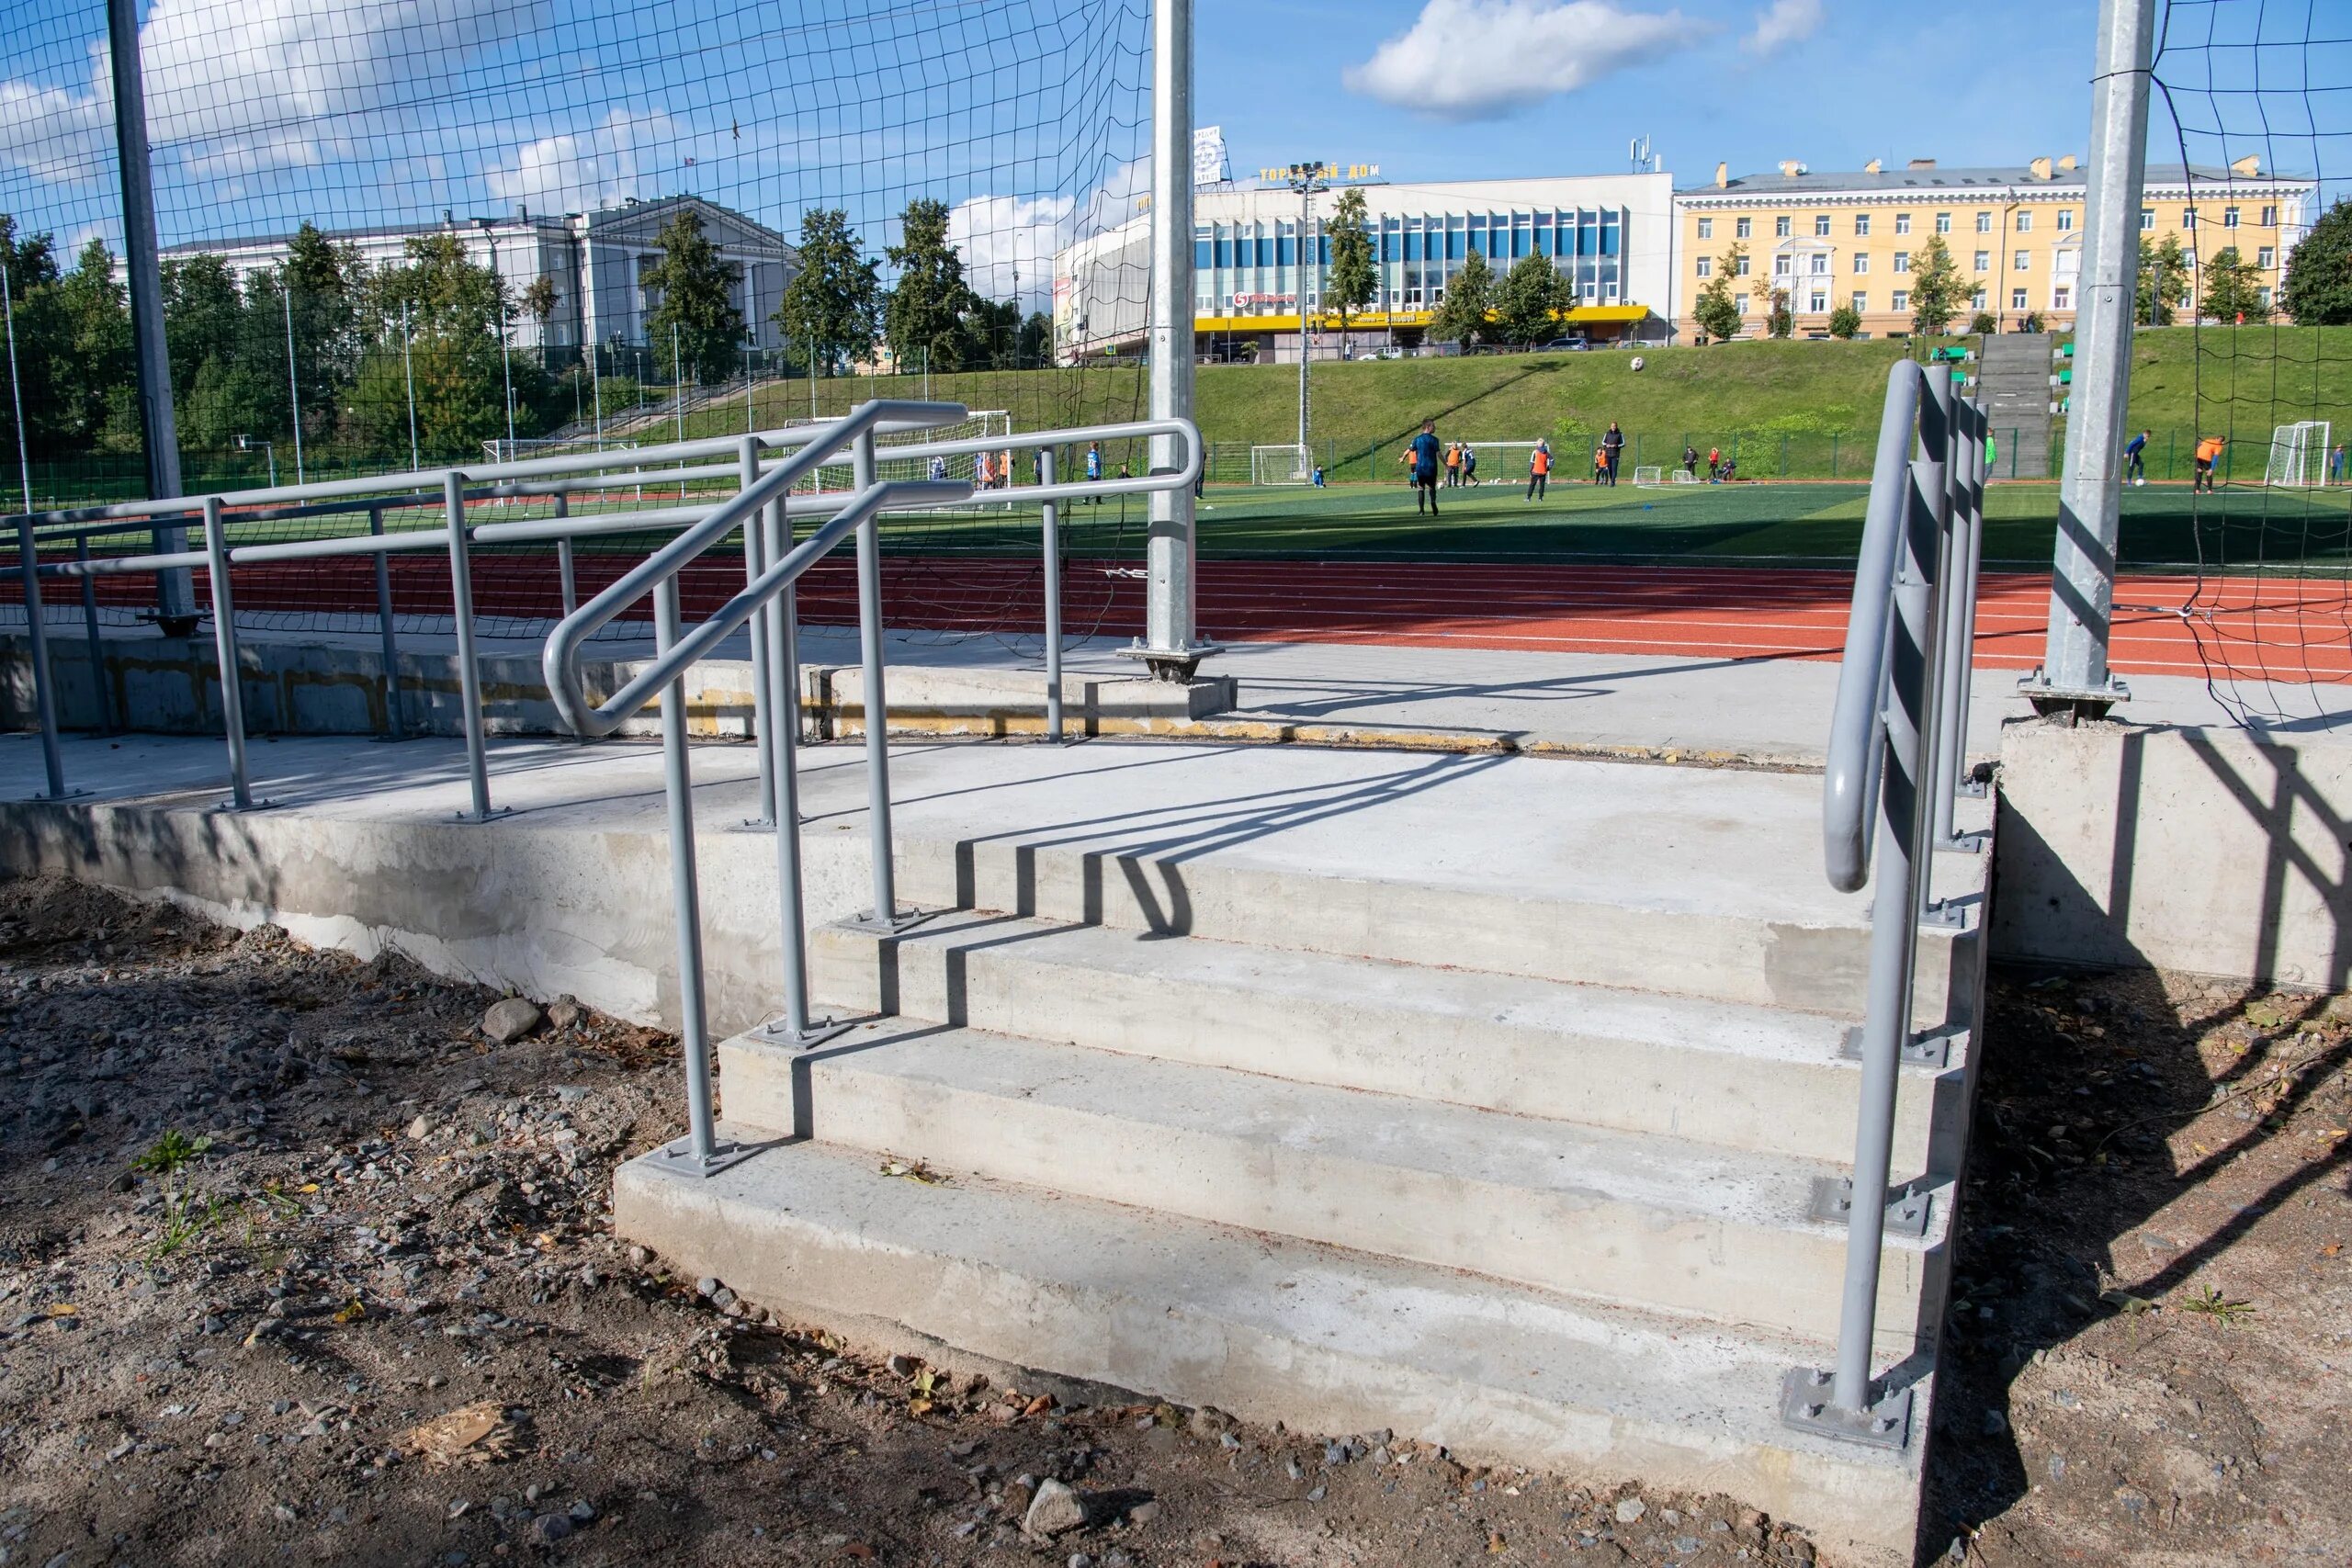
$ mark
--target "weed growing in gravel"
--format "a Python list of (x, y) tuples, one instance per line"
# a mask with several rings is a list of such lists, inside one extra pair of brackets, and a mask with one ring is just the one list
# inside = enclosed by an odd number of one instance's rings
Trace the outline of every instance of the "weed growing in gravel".
[(134, 1158), (130, 1167), (136, 1173), (172, 1176), (195, 1161), (212, 1146), (213, 1139), (207, 1134), (191, 1138), (176, 1128), (165, 1132), (155, 1144)]
[(2209, 1287), (2204, 1291), (2188, 1295), (2181, 1303), (2183, 1310), (2207, 1316), (2222, 1325), (2232, 1325), (2249, 1320), (2258, 1309), (2249, 1301), (2227, 1298), (2218, 1287)]

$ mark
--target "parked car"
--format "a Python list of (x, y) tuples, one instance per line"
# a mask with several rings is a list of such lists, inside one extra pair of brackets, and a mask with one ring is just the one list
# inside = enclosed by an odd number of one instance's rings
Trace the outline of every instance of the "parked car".
[(1536, 345), (1535, 352), (1555, 352), (1589, 351), (1592, 346), (1589, 339), (1580, 336), (1564, 336)]

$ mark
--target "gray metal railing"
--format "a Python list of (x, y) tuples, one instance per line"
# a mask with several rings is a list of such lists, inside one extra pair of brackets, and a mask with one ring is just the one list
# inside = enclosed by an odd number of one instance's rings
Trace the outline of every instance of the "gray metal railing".
[(1952, 834), (1953, 799), (1963, 781), (1987, 423), (1981, 406), (1952, 397), (1949, 367), (1894, 366), (1883, 419), (1828, 747), (1824, 795), (1824, 856), (1828, 881), (1842, 891), (1857, 891), (1874, 877), (1854, 1168), (1843, 1211), (1849, 1235), (1835, 1367), (1792, 1369), (1783, 1386), (1782, 1418), (1801, 1428), (1899, 1450), (1909, 1440), (1911, 1390), (1874, 1384), (1871, 1374), (1878, 1293), (1889, 1206), (1922, 1217), (1916, 1194), (1889, 1194), (1895, 1100), (1904, 1062), (1939, 1059), (1950, 1035), (1914, 1036), (1912, 1021), (1919, 929), (1957, 929), (1964, 913), (1929, 901), (1933, 850), (1981, 850), (1982, 839)]

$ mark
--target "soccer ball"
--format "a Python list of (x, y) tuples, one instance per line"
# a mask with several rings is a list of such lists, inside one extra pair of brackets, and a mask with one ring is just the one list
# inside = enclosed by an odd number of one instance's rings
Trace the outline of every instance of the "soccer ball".
[(2135, 486), (2143, 487), (2146, 482), (2143, 476), (2134, 479)]
[(1640, 371), (1644, 368), (1645, 361), (1644, 356), (1634, 355), (1630, 362), (1631, 369), (1636, 372)]

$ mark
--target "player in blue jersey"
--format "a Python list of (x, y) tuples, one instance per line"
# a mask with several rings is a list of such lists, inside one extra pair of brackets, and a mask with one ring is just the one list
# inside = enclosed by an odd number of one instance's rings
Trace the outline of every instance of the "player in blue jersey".
[(1441, 467), (1442, 446), (1434, 433), (1433, 422), (1425, 421), (1419, 434), (1408, 445), (1417, 503), (1417, 513), (1425, 510), (1432, 516), (1438, 513), (1437, 489)]

